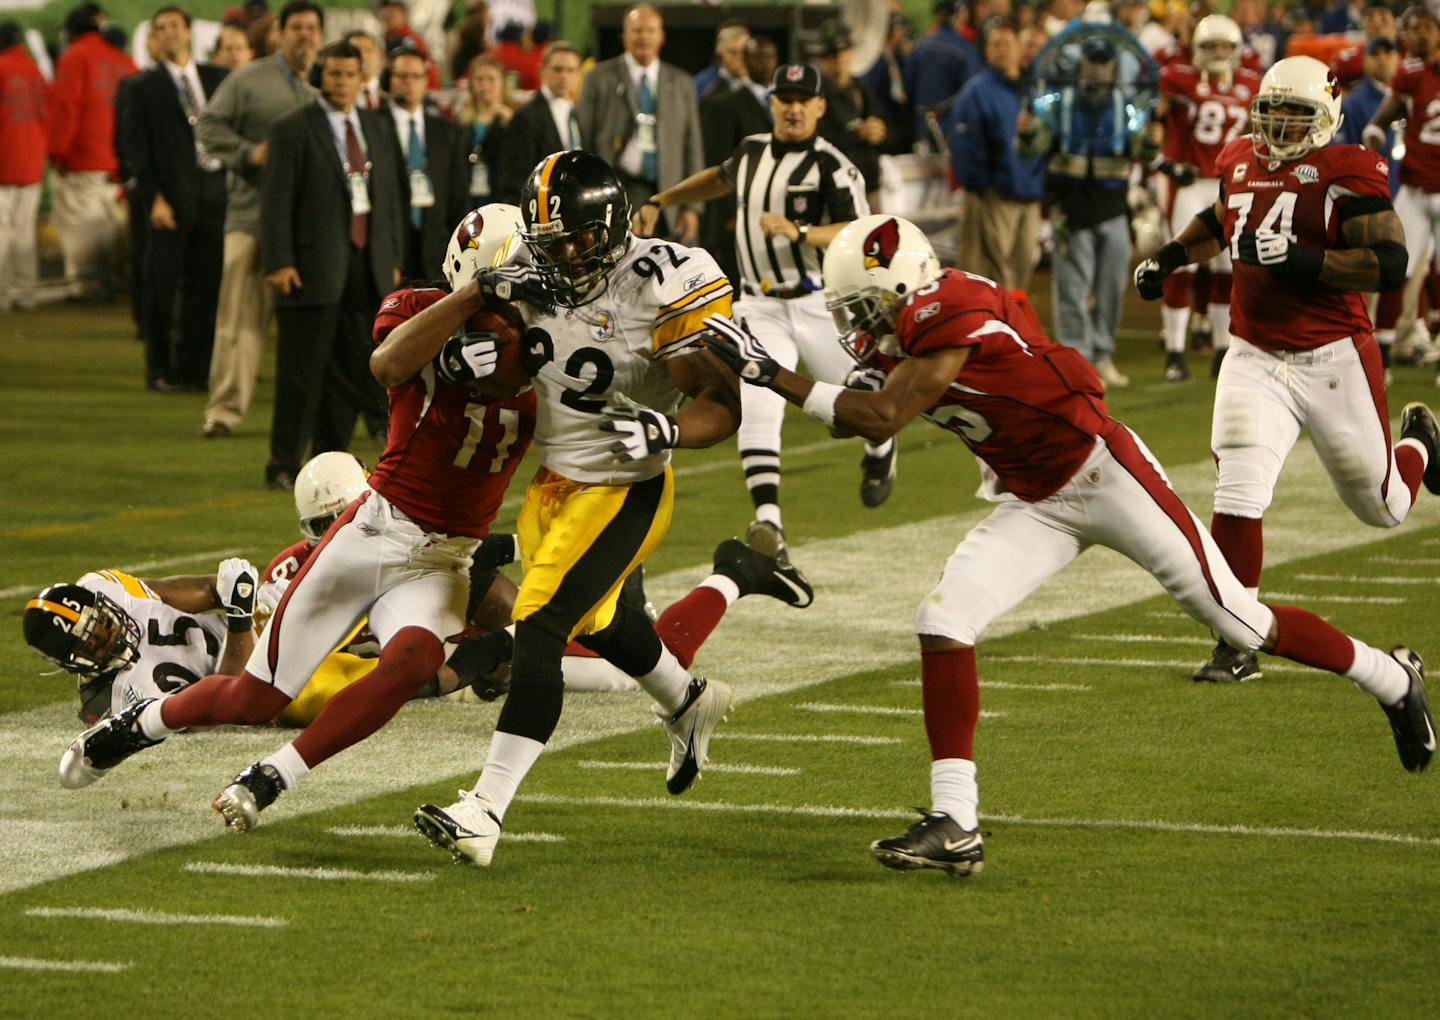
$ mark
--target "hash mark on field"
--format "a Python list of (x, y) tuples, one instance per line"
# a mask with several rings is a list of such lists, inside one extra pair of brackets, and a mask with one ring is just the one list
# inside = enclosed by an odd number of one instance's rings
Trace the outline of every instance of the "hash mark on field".
[(1388, 556), (1377, 556), (1369, 558), (1371, 563), (1378, 563), (1411, 566), (1440, 566), (1440, 558), (1408, 558)]
[(182, 866), (182, 870), (190, 873), (262, 877), (302, 878), (324, 880), (366, 880), (388, 882), (412, 882), (433, 880), (435, 874), (426, 872), (388, 871), (365, 871), (337, 868), (305, 868), (268, 865), (247, 865), (218, 862), (191, 862)]
[(1197, 635), (1176, 636), (1145, 634), (1080, 634), (1072, 636), (1077, 640), (1112, 643), (1146, 643), (1212, 645), (1213, 639)]
[(1301, 573), (1294, 575), (1299, 580), (1306, 581), (1388, 585), (1419, 585), (1440, 584), (1440, 578), (1418, 577), (1408, 578), (1329, 574)]
[(275, 928), (287, 925), (289, 919), (276, 917), (211, 914), (181, 914), (156, 911), (77, 907), (67, 908), (45, 907), (35, 907), (24, 911), (27, 917), (96, 919), (115, 922), (163, 925), (223, 925), (245, 927)]
[[(1135, 819), (1101, 819), (1021, 816), (998, 813), (981, 813), (982, 821), (1021, 826), (1040, 827), (1132, 830), (1209, 835), (1230, 835), (1281, 838), (1337, 839), (1440, 847), (1440, 838), (1397, 833), (1268, 826), (1227, 825)], [(516, 799), (532, 803), (587, 807), (650, 808), (755, 814), (774, 814), (834, 818), (867, 818), (879, 820), (913, 819), (914, 811), (879, 808), (857, 808), (811, 805), (750, 804), (652, 798), (578, 797), (538, 793), (521, 795)]]
[[(979, 685), (982, 689), (995, 690), (1020, 690), (1050, 692), (1086, 692), (1093, 689), (1087, 685), (1059, 683), (1021, 683), (1001, 681), (980, 681)], [(891, 680), (893, 686), (921, 687), (922, 683), (920, 679)]]
[(1272, 592), (1262, 591), (1262, 597), (1266, 600), (1290, 600), (1302, 605), (1309, 603), (1360, 604), (1385, 605), (1404, 605), (1407, 600), (1401, 597), (1385, 596), (1353, 596), (1304, 594), (1278, 591)]
[(129, 962), (103, 962), (56, 960), (47, 960), (32, 958), (0, 956), (0, 968), (39, 971), (91, 972), (116, 973), (129, 969), (133, 964)]
[[(121, 566), (115, 569), (128, 574), (139, 574), (149, 570), (198, 562), (217, 560), (237, 555), (244, 550), (237, 548), (209, 551)], [(0, 590), (0, 599), (37, 592), (49, 581), (30, 585), (22, 585)]]
[[(342, 837), (372, 837), (405, 838), (416, 837), (420, 835), (413, 826), (401, 825), (379, 825), (375, 826), (343, 826), (328, 828), (326, 833)], [(500, 840), (508, 842), (558, 843), (564, 841), (564, 836), (546, 832), (501, 832)]]
[(711, 739), (744, 740), (755, 742), (798, 743), (831, 743), (864, 746), (873, 746), (894, 745), (902, 742), (900, 738), (879, 736), (816, 734), (753, 733), (725, 730), (714, 732)]
[[(1061, 664), (1066, 665), (1158, 668), (1192, 670), (1196, 664), (1193, 660), (1121, 658), (1090, 658), (1084, 657), (1062, 658), (1046, 656), (1010, 655), (989, 657), (988, 662)], [(1268, 657), (1263, 662), (1263, 669), (1268, 672), (1278, 672), (1311, 673), (1324, 671)]]
[[(894, 707), (805, 702), (794, 706), (800, 710), (819, 713), (839, 713), (896, 716), (919, 716), (923, 714), (922, 709)], [(1003, 718), (1007, 713), (983, 711), (979, 714), (981, 718)]]
[[(748, 765), (707, 762), (703, 771), (753, 775), (778, 776), (792, 776), (801, 774), (801, 769), (789, 767)], [(662, 771), (666, 769), (666, 763), (632, 762), (584, 760), (576, 763), (579, 769), (610, 770)]]

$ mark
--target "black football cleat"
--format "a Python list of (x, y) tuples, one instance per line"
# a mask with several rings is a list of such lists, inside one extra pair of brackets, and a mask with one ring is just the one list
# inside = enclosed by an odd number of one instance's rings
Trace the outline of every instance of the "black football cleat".
[(736, 537), (721, 541), (714, 552), (714, 572), (733, 580), (743, 595), (764, 594), (797, 608), (806, 608), (814, 602), (813, 587), (798, 568), (788, 563), (782, 564), (776, 559), (746, 545)]
[(1164, 377), (1169, 382), (1180, 382), (1190, 379), (1190, 374), (1185, 354), (1181, 352), (1167, 352), (1165, 360)]
[(242, 771), (212, 802), (212, 808), (220, 814), (227, 828), (236, 832), (244, 832), (255, 827), (260, 812), (275, 801), (284, 787), (278, 771), (271, 765), (256, 763)]
[(875, 841), (870, 848), (872, 856), (884, 866), (899, 870), (912, 870), (928, 868), (942, 869), (961, 878), (983, 871), (983, 838), (978, 828), (970, 830), (963, 829), (950, 815), (942, 812), (928, 812), (921, 808), (915, 808), (923, 817), (902, 835)]
[(860, 497), (863, 505), (869, 508), (879, 507), (888, 499), (893, 489), (897, 471), (898, 453), (898, 445), (892, 438), (887, 454), (880, 456), (872, 456), (867, 452), (862, 458), (862, 475), (860, 489)]
[(1262, 677), (1257, 652), (1236, 650), (1221, 639), (1217, 643), (1210, 660), (1199, 666), (1192, 674), (1191, 679), (1196, 682), (1229, 683), (1241, 682)]
[(59, 768), (60, 781), (64, 787), (72, 789), (82, 788), (93, 783), (122, 761), (139, 751), (163, 742), (146, 737), (139, 725), (139, 714), (155, 699), (146, 699), (86, 730), (72, 742), (63, 755)]
[(1423, 661), (1418, 654), (1402, 645), (1396, 645), (1390, 653), (1405, 671), (1409, 679), (1407, 694), (1396, 705), (1381, 705), (1389, 721), (1403, 768), (1411, 772), (1421, 772), (1426, 768), (1436, 748), (1435, 721), (1429, 705), (1425, 686)]
[(1404, 406), (1401, 415), (1401, 438), (1417, 440), (1427, 451), (1428, 460), (1423, 477), (1424, 486), (1430, 493), (1440, 495), (1440, 428), (1433, 413), (1422, 402), (1412, 402)]

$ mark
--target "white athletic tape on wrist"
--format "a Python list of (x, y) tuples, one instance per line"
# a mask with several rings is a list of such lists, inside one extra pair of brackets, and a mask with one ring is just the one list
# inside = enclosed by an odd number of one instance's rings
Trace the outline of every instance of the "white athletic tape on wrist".
[(835, 425), (835, 404), (839, 397), (845, 390), (842, 386), (816, 381), (813, 386), (803, 405), (804, 412), (829, 426)]

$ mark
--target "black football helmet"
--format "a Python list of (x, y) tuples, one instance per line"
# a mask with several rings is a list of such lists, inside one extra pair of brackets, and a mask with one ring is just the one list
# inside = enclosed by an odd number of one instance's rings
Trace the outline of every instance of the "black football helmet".
[(556, 304), (572, 309), (599, 297), (608, 274), (624, 255), (629, 241), (630, 206), (624, 187), (611, 167), (595, 155), (577, 149), (550, 154), (535, 167), (521, 192), (522, 236), (530, 251), (543, 285)]
[(140, 628), (124, 609), (104, 594), (76, 584), (57, 584), (46, 588), (27, 603), (21, 620), (26, 643), (45, 659), (67, 671), (83, 677), (94, 677), (124, 668), (137, 660), (141, 638)]

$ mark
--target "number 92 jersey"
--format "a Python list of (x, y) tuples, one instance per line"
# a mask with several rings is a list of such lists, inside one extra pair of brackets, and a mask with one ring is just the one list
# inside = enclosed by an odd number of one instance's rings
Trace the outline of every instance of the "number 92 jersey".
[(115, 677), (111, 691), (111, 713), (117, 713), (141, 700), (175, 692), (214, 672), (223, 648), (227, 627), (220, 615), (185, 613), (166, 604), (141, 580), (116, 570), (104, 570), (85, 574), (76, 583), (88, 589), (102, 593), (119, 605), (137, 624), (141, 633), (137, 660)]
[(664, 361), (698, 351), (705, 316), (731, 313), (732, 287), (710, 254), (700, 249), (649, 239), (631, 238), (628, 249), (608, 276), (601, 295), (575, 309), (561, 308), (552, 316), (528, 308), (526, 341), (531, 349), (544, 344), (549, 362), (532, 380), (538, 397), (535, 445), (544, 467), (573, 481), (598, 484), (629, 484), (657, 476), (669, 462), (670, 451), (630, 463), (620, 463), (610, 449), (615, 435), (599, 430), (602, 409), (619, 394), (662, 412), (673, 412), (682, 396), (670, 378)]
[(1228, 144), (1217, 161), (1225, 236), (1233, 266), (1231, 333), (1251, 343), (1269, 350), (1306, 350), (1372, 330), (1364, 292), (1338, 290), (1317, 281), (1295, 281), (1265, 266), (1242, 263), (1239, 258), (1239, 238), (1242, 232), (1285, 234), (1300, 245), (1326, 249), (1342, 248), (1340, 229), (1346, 202), (1354, 198), (1377, 198), (1389, 202), (1389, 164), (1383, 157), (1359, 145), (1333, 144), (1287, 161), (1268, 160), (1256, 153), (1249, 135)]

